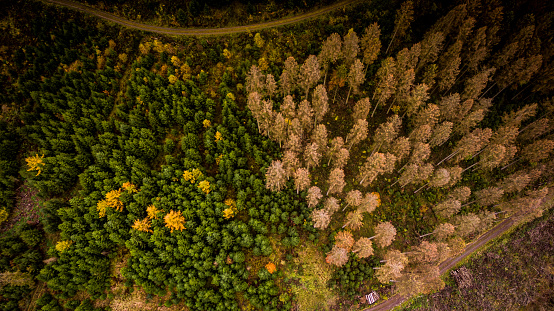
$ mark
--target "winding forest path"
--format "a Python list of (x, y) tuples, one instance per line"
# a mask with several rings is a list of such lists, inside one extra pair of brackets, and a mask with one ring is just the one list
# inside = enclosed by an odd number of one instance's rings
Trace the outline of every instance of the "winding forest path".
[(62, 6), (81, 11), (98, 17), (105, 20), (116, 23), (123, 26), (135, 29), (163, 34), (174, 35), (197, 36), (225, 35), (253, 31), (292, 24), (314, 18), (325, 14), (341, 7), (361, 1), (362, 0), (346, 0), (306, 13), (277, 20), (261, 23), (249, 25), (218, 28), (176, 28), (156, 26), (135, 22), (110, 13), (105, 12), (86, 5), (68, 0), (44, 0), (45, 2)]
[[(439, 265), (440, 273), (443, 274), (465, 258), (480, 248), (493, 239), (501, 235), (513, 226), (513, 221), (511, 218), (507, 218), (495, 227), (479, 237), (479, 238), (466, 246), (462, 254), (444, 261)], [(370, 308), (364, 309), (364, 311), (381, 311), (390, 310), (404, 302), (408, 298), (399, 295), (395, 295), (386, 301), (380, 304)]]

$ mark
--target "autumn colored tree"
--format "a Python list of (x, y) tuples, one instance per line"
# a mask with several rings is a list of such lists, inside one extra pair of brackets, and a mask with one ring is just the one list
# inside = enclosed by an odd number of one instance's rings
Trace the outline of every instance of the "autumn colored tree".
[(489, 68), (483, 70), (472, 77), (466, 80), (465, 85), (464, 92), (461, 98), (462, 100), (471, 99), (477, 99), (483, 90), (486, 86), (491, 76), (495, 73), (495, 68)]
[(351, 232), (347, 231), (339, 231), (335, 236), (335, 245), (342, 248), (346, 249), (348, 252), (351, 249), (355, 242), (355, 241)]
[(327, 156), (329, 159), (327, 165), (330, 165), (331, 160), (336, 158), (336, 154), (342, 149), (344, 145), (344, 141), (342, 137), (336, 137), (331, 140), (329, 148), (327, 150)]
[(398, 137), (398, 138), (394, 140), (394, 141), (389, 149), (390, 152), (396, 156), (398, 162), (399, 161), (400, 161), (406, 156), (410, 153), (411, 145), (409, 139), (406, 137)]
[(376, 238), (376, 241), (379, 246), (383, 248), (390, 245), (394, 239), (396, 235), (396, 228), (389, 222), (380, 222), (375, 228), (375, 234), (376, 235), (371, 238)]
[(414, 258), (417, 262), (422, 263), (432, 263), (437, 261), (438, 259), (438, 253), (437, 246), (435, 243), (431, 243), (427, 241), (424, 241), (420, 243), (420, 245), (415, 247), (414, 250)]
[(531, 181), (531, 177), (527, 173), (519, 171), (506, 177), (498, 184), (503, 193), (508, 193), (519, 192), (523, 190), (524, 188), (528, 186)]
[(352, 117), (354, 122), (355, 122), (359, 119), (366, 120), (370, 110), (371, 106), (370, 99), (367, 97), (364, 98), (356, 102), (353, 109)]
[(344, 180), (344, 172), (341, 168), (336, 168), (331, 171), (331, 172), (329, 176), (329, 187), (327, 192), (326, 195), (328, 195), (331, 193), (341, 193), (346, 183)]
[(369, 238), (364, 237), (360, 237), (355, 243), (353, 247), (352, 252), (357, 253), (358, 257), (361, 258), (366, 258), (372, 255), (373, 255), (374, 251), (373, 249), (372, 242)]
[(348, 73), (347, 80), (350, 87), (349, 88), (348, 94), (346, 99), (345, 104), (348, 104), (348, 100), (352, 89), (354, 90), (354, 94), (358, 94), (358, 89), (365, 79), (365, 74), (363, 70), (363, 65), (359, 59), (356, 59), (353, 64), (352, 64)]
[(361, 200), (361, 201), (358, 206), (358, 209), (364, 212), (371, 213), (381, 204), (381, 202), (379, 194), (375, 192), (371, 192), (373, 193), (366, 193)]
[(164, 216), (165, 227), (169, 228), (171, 230), (171, 234), (174, 230), (178, 230), (181, 231), (186, 228), (184, 227), (185, 219), (182, 215), (181, 211), (174, 212), (172, 209), (169, 213)]
[(384, 154), (376, 152), (369, 156), (366, 160), (364, 164), (360, 169), (358, 177), (358, 180), (360, 180), (359, 184), (364, 185), (366, 188), (378, 175), (382, 173), (386, 162), (386, 158)]
[(429, 144), (431, 148), (442, 146), (449, 139), (452, 132), (453, 124), (453, 123), (448, 121), (444, 121), (436, 126), (433, 130), (432, 134), (429, 140)]
[(318, 54), (318, 59), (323, 67), (325, 73), (324, 76), (324, 84), (326, 83), (326, 79), (328, 71), (330, 65), (335, 63), (342, 57), (341, 52), (342, 54), (342, 40), (339, 34), (333, 33), (326, 39), (322, 45), (321, 51), (319, 55)]
[(359, 52), (359, 41), (358, 37), (356, 33), (353, 29), (350, 29), (343, 39), (342, 52), (346, 65), (349, 66), (353, 63), (357, 56)]
[(455, 43), (450, 46), (444, 54), (440, 57), (438, 65), (439, 71), (437, 75), (438, 81), (437, 85), (440, 91), (445, 91), (450, 89), (453, 85), (460, 70), (459, 69), (461, 63), (461, 59), (460, 54), (462, 49), (463, 43), (461, 40), (457, 40)]
[(469, 198), (471, 194), (471, 190), (469, 187), (465, 186), (461, 186), (454, 189), (448, 194), (448, 198), (460, 201), (462, 203), (466, 202)]
[(414, 142), (425, 143), (429, 140), (432, 134), (432, 129), (430, 125), (428, 124), (424, 124), (415, 128), (409, 135), (409, 137), (410, 141)]
[(373, 137), (373, 141), (372, 152), (378, 152), (383, 146), (386, 151), (390, 143), (395, 139), (399, 132), (402, 121), (398, 115), (393, 115), (387, 119), (387, 122), (380, 124), (378, 128), (377, 128)]
[(335, 158), (333, 167), (343, 169), (346, 164), (347, 164), (350, 153), (349, 152), (346, 148), (341, 148), (338, 153), (335, 154)]
[(331, 218), (327, 210), (323, 209), (314, 209), (311, 215), (314, 222), (314, 228), (318, 228), (322, 230), (325, 230), (328, 226), (330, 222)]
[(267, 74), (266, 77), (265, 85), (264, 87), (267, 94), (270, 98), (276, 93), (277, 89), (277, 84), (273, 75), (271, 74)]
[(303, 78), (298, 81), (299, 86), (305, 90), (306, 98), (308, 97), (308, 93), (310, 88), (318, 82), (321, 76), (321, 72), (319, 63), (316, 55), (310, 55), (303, 64), (300, 68), (299, 75)]
[[(289, 151), (294, 154), (295, 158), (302, 148), (302, 139), (297, 135), (293, 133), (291, 133), (285, 143), (285, 150)], [(297, 120), (299, 119), (294, 119)]]
[(327, 253), (326, 260), (327, 263), (335, 265), (339, 267), (343, 266), (347, 261), (348, 263), (348, 251), (345, 249), (334, 245), (331, 251)]
[(480, 225), (481, 220), (478, 216), (472, 213), (468, 213), (467, 215), (459, 215), (455, 221), (456, 225), (456, 231), (460, 236), (467, 237), (477, 231)]
[(543, 139), (534, 142), (534, 143), (525, 146), (522, 150), (521, 155), (522, 159), (527, 160), (532, 163), (536, 163), (544, 159), (548, 158), (550, 154), (554, 148), (554, 141), (547, 139)]
[(318, 150), (319, 150), (319, 146), (314, 142), (307, 145), (306, 144), (306, 148), (304, 152), (304, 161), (308, 170), (312, 167), (316, 167), (320, 164), (321, 155)]
[(318, 152), (322, 155), (327, 151), (328, 133), (325, 125), (323, 124), (318, 124), (312, 133), (311, 138), (311, 142), (312, 142), (316, 143), (319, 147)]
[(404, 254), (397, 250), (390, 250), (385, 253), (384, 257), (385, 258), (381, 261), (386, 263), (378, 268), (373, 268), (378, 270), (375, 275), (382, 284), (387, 284), (391, 281), (396, 280), (400, 278), (405, 267), (409, 263), (408, 257)]
[(273, 137), (273, 139), (277, 140), (279, 143), (279, 147), (281, 147), (282, 142), (286, 139), (287, 135), (287, 124), (285, 119), (281, 113), (280, 112), (276, 114), (275, 115), (274, 121), (273, 123), (274, 125), (272, 129)]
[(247, 93), (249, 94), (255, 92), (262, 94), (265, 92), (265, 76), (261, 71), (256, 65), (252, 65), (249, 72), (246, 77), (246, 81), (245, 88)]
[(329, 109), (328, 102), (328, 97), (327, 92), (324, 85), (319, 84), (315, 89), (313, 93), (312, 100), (314, 112), (314, 128), (318, 122), (322, 122), (323, 118)]
[(308, 169), (304, 168), (299, 168), (295, 171), (294, 176), (294, 181), (295, 187), (297, 191), (297, 195), (300, 191), (306, 190), (309, 187), (311, 182)]
[(286, 178), (286, 172), (281, 161), (279, 160), (274, 160), (271, 164), (266, 171), (266, 187), (272, 191), (279, 191), (285, 186)]
[(345, 141), (348, 145), (348, 150), (350, 150), (353, 145), (357, 144), (363, 140), (367, 138), (368, 132), (368, 123), (366, 120), (358, 119), (348, 134)]
[(421, 43), (421, 50), (419, 63), (416, 72), (425, 66), (430, 63), (434, 63), (437, 59), (439, 54), (442, 49), (445, 36), (442, 31), (434, 31), (436, 32), (427, 33)]
[(363, 71), (366, 72), (367, 71), (367, 67), (373, 63), (376, 60), (381, 48), (381, 42), (379, 38), (381, 33), (378, 23), (374, 23), (369, 26), (365, 28), (364, 33), (361, 39), (361, 44), (363, 51), (363, 58), (362, 60), (365, 65), (366, 63), (366, 69)]
[(308, 191), (306, 198), (308, 203), (308, 207), (313, 208), (319, 203), (319, 200), (324, 196), (321, 194), (321, 190), (317, 186), (313, 186), (309, 188)]
[(376, 104), (372, 113), (372, 118), (377, 108), (380, 103), (385, 103), (390, 97), (394, 93), (397, 79), (397, 75), (394, 58), (389, 57), (383, 61), (381, 66), (378, 70), (376, 75), (378, 82), (373, 96), (373, 100), (378, 95), (378, 100)]
[(357, 209), (348, 213), (346, 216), (345, 222), (342, 228), (346, 228), (352, 230), (357, 230), (363, 226), (363, 214), (361, 210)]
[(440, 114), (440, 110), (438, 106), (433, 104), (429, 104), (424, 108), (419, 110), (419, 111), (413, 120), (413, 122), (414, 126), (429, 125), (432, 127), (436, 126), (435, 125), (438, 121)]
[(363, 197), (361, 192), (358, 190), (352, 190), (348, 192), (345, 199), (346, 205), (343, 209), (343, 210), (347, 208), (347, 207), (351, 205), (355, 206), (359, 206)]
[(435, 212), (441, 217), (446, 218), (448, 218), (455, 214), (460, 210), (461, 206), (461, 202), (457, 200), (452, 199), (448, 199), (446, 200), (441, 202), (434, 207)]
[(429, 92), (428, 94), (429, 87), (426, 83), (421, 83), (414, 86), (411, 90), (410, 96), (407, 99), (406, 104), (406, 108), (402, 118), (406, 115), (411, 116), (418, 111), (418, 110), (429, 98)]
[(297, 116), (302, 126), (302, 129), (307, 133), (312, 129), (313, 125), (313, 120), (314, 112), (310, 104), (307, 100), (304, 100), (299, 104), (297, 112)]
[(327, 197), (325, 201), (324, 202), (324, 208), (329, 214), (330, 215), (334, 214), (335, 212), (339, 210), (340, 206), (337, 199), (333, 197)]
[(435, 238), (439, 241), (443, 241), (453, 234), (454, 234), (455, 230), (455, 226), (449, 223), (442, 223), (437, 226), (433, 232), (423, 235), (420, 236), (420, 238), (423, 237), (430, 235), (434, 235)]
[(289, 95), (296, 88), (298, 77), (299, 72), (299, 68), (298, 64), (294, 58), (295, 57), (288, 57), (285, 61), (284, 68), (279, 80), (281, 89), (283, 93), (283, 96)]

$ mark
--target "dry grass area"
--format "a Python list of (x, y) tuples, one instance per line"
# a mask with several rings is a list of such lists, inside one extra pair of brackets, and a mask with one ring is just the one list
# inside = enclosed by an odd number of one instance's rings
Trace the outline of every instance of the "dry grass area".
[(434, 294), (417, 298), (411, 306), (403, 309), (412, 311), (429, 310), (535, 310), (554, 310), (554, 212), (548, 212), (545, 216), (516, 230), (458, 269), (458, 273), (447, 281), (447, 286), (441, 291)]

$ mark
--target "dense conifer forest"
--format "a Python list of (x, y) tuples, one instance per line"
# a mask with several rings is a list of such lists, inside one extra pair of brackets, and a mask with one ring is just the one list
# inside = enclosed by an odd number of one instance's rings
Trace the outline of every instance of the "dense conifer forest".
[[(554, 9), (545, 1), (359, 1), (321, 16), (291, 25), (232, 35), (192, 37), (155, 34), (124, 27), (56, 5), (32, 0), (1, 3), (0, 62), (0, 307), (9, 310), (364, 310), (364, 295), (374, 291), (385, 301), (394, 295), (409, 297), (441, 291), (445, 285), (439, 265), (463, 252), (465, 247), (504, 219), (520, 226), (551, 212), (554, 169), (553, 63)], [(130, 18), (143, 11), (157, 13), (159, 24), (176, 26), (219, 26), (218, 20), (203, 19), (206, 15), (233, 11), (246, 21), (254, 9), (267, 11), (250, 22), (274, 19), (334, 3), (330, 1), (289, 1), (281, 9), (273, 2), (186, 1), (172, 3), (168, 9), (152, 9), (150, 2), (106, 1), (102, 7)], [(552, 267), (552, 256), (545, 253), (536, 263)], [(220, 22), (229, 27), (234, 19)]]

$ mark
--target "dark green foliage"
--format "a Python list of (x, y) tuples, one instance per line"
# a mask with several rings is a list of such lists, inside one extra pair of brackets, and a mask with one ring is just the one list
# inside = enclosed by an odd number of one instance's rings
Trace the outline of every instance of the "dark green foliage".
[(47, 293), (42, 296), (36, 301), (36, 310), (47, 311), (61, 311), (63, 310), (59, 304), (59, 302), (49, 293)]
[(37, 229), (25, 229), (27, 230), (22, 230), (19, 234), (20, 238), (26, 243), (28, 247), (33, 248), (43, 240), (43, 236), (41, 231)]
[(379, 266), (379, 258), (373, 257), (366, 259), (359, 259), (351, 255), (349, 260), (346, 264), (335, 271), (329, 283), (332, 286), (343, 295), (349, 296), (351, 298), (359, 294), (360, 287), (364, 285), (364, 281), (371, 279), (374, 273), (373, 267)]

